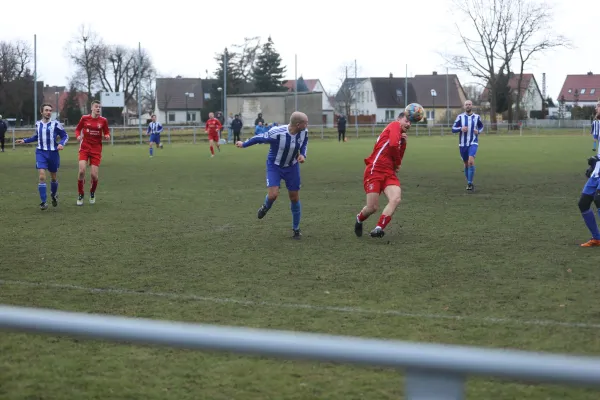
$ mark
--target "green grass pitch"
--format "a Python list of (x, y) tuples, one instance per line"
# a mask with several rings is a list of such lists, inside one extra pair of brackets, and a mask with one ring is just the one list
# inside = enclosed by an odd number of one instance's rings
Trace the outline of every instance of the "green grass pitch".
[[(149, 318), (418, 341), (581, 354), (600, 354), (600, 296), (599, 273), (600, 249), (582, 249), (578, 245), (590, 237), (576, 207), (593, 141), (585, 134), (542, 136), (482, 136), (475, 178), (476, 194), (467, 195), (455, 137), (410, 137), (400, 176), (404, 198), (383, 239), (355, 238), (353, 231), (354, 218), (365, 202), (362, 186), (363, 160), (372, 149), (373, 138), (346, 142), (311, 140), (302, 173), (302, 241), (291, 240), (291, 213), (285, 190), (263, 221), (255, 216), (265, 194), (265, 145), (240, 150), (228, 144), (211, 160), (207, 143), (167, 145), (149, 160), (147, 146), (105, 146), (96, 204), (76, 207), (76, 144), (70, 143), (62, 155), (59, 207), (40, 212), (33, 147), (22, 147), (0, 154), (0, 303)], [(310, 399), (402, 399), (402, 375), (400, 371), (264, 358), (27, 334), (0, 333), (0, 398), (5, 399)], [(598, 399), (598, 392), (551, 385), (526, 385), (470, 378), (467, 395), (477, 399)], [(375, 215), (365, 223), (370, 231), (377, 219)]]

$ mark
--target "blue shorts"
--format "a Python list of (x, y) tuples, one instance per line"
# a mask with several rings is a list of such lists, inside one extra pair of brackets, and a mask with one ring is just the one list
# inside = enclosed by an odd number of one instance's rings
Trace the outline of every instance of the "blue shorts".
[(60, 156), (58, 151), (40, 150), (36, 148), (36, 169), (46, 169), (51, 172), (57, 172), (60, 166)]
[(266, 179), (267, 187), (273, 187), (275, 186), (280, 187), (280, 183), (282, 179), (285, 181), (286, 187), (289, 191), (299, 191), (301, 183), (300, 174), (300, 167), (298, 162), (294, 165), (289, 167), (282, 168), (276, 165), (271, 165), (267, 164)]
[(597, 190), (600, 189), (600, 178), (596, 177), (590, 177), (584, 186), (582, 192), (582, 194), (593, 196), (594, 196)]
[(469, 146), (459, 147), (461, 157), (464, 162), (468, 161), (469, 157), (475, 157), (478, 149), (478, 145), (471, 145)]
[(150, 140), (148, 141), (158, 144), (160, 143), (160, 134), (152, 134), (150, 136)]

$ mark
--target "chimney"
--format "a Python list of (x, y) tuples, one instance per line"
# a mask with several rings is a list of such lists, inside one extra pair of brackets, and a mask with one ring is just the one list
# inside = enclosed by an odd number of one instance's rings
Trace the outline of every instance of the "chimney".
[(393, 78), (393, 75), (390, 71), (389, 77), (390, 79)]
[(591, 71), (586, 74), (589, 76), (593, 75), (593, 71), (592, 73)]
[(432, 75), (433, 73), (433, 75), (437, 75), (437, 71), (433, 71)]

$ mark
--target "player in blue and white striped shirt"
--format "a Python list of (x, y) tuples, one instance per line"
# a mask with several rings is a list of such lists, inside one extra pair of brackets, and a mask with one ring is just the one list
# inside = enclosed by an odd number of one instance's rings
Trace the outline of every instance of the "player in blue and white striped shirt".
[[(590, 134), (592, 135), (593, 139), (593, 150), (595, 153), (598, 144), (600, 133), (600, 124), (598, 119), (594, 117), (592, 119), (591, 131)], [(596, 106), (596, 110), (600, 109), (600, 104), (599, 102)]]
[[(588, 160), (589, 169), (585, 172), (588, 179), (582, 190), (578, 205), (585, 223), (592, 236), (590, 240), (580, 245), (583, 247), (600, 247), (600, 230), (597, 224), (594, 212), (591, 208), (592, 203), (594, 203), (600, 215), (600, 149), (598, 149), (598, 154)], [(592, 134), (600, 131), (600, 102), (596, 105), (595, 112), (595, 118), (592, 123)]]
[[(37, 142), (36, 153), (36, 167), (39, 172), (39, 179), (38, 188), (41, 200), (40, 209), (45, 211), (48, 207), (47, 198), (47, 190), (45, 169), (51, 173), (51, 194), (52, 204), (55, 208), (58, 204), (58, 187), (57, 172), (60, 166), (60, 158), (59, 151), (63, 149), (68, 140), (68, 136), (63, 126), (59, 121), (51, 120), (52, 106), (44, 103), (41, 107), (42, 119), (36, 122), (35, 129), (35, 134), (31, 137), (18, 140), (14, 143), (19, 144)], [(57, 144), (57, 137), (61, 140)]]
[(451, 132), (459, 134), (459, 146), (461, 158), (463, 159), (465, 176), (467, 180), (467, 186), (466, 190), (470, 192), (474, 191), (473, 179), (475, 171), (475, 159), (478, 148), (478, 137), (484, 128), (482, 120), (479, 115), (472, 112), (472, 100), (467, 100), (464, 104), (465, 112), (457, 116)]
[(299, 192), (301, 184), (299, 164), (304, 162), (307, 154), (308, 134), (307, 129), (308, 119), (305, 113), (295, 112), (291, 115), (289, 125), (273, 127), (267, 132), (253, 136), (244, 142), (238, 141), (235, 145), (240, 148), (245, 148), (257, 144), (269, 143), (270, 147), (266, 163), (266, 182), (268, 191), (263, 204), (258, 211), (258, 218), (262, 220), (278, 197), (281, 180), (285, 181), (291, 203), (293, 239), (300, 239), (301, 234), (299, 227), (301, 216), (301, 205), (299, 197)]
[(147, 134), (150, 135), (149, 147), (149, 151), (150, 157), (153, 157), (153, 144), (155, 144), (162, 149), (163, 147), (162, 143), (160, 139), (160, 135), (163, 129), (162, 125), (156, 121), (156, 115), (154, 114), (151, 116), (152, 122), (149, 123), (147, 130)]

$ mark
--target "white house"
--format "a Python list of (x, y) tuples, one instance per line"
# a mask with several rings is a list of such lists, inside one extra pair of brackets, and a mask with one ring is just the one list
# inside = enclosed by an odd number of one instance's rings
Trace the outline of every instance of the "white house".
[[(330, 96), (328, 95), (319, 79), (305, 79), (301, 76), (297, 81), (298, 92), (318, 92), (322, 93), (322, 103), (323, 117), (322, 121), (317, 122), (316, 124), (322, 124), (328, 127), (334, 127), (334, 108)], [(284, 83), (289, 92), (293, 92), (295, 89), (296, 82), (293, 80), (289, 80)]]
[[(520, 90), (520, 109), (526, 113), (526, 118), (530, 118), (531, 111), (541, 111), (543, 108), (544, 99), (534, 74), (528, 73), (523, 74), (520, 84), (520, 89), (519, 88), (519, 80), (520, 74), (514, 74), (510, 77), (508, 85), (516, 102), (517, 93)], [(490, 103), (488, 99), (489, 97), (489, 91), (487, 87), (482, 93), (483, 104), (489, 107)], [(516, 104), (513, 104), (513, 109), (516, 110)]]
[(350, 115), (354, 115), (370, 117), (371, 122), (386, 122), (394, 120), (405, 108), (408, 103), (417, 102), (425, 108), (429, 123), (447, 123), (446, 110), (449, 110), (452, 115), (450, 119), (454, 121), (454, 115), (460, 113), (466, 97), (465, 93), (456, 75), (439, 75), (435, 72), (430, 75), (419, 75), (409, 78), (395, 78), (391, 73), (389, 77), (347, 78), (336, 95), (337, 112), (346, 114), (347, 110), (346, 103), (350, 101)]
[(203, 106), (204, 95), (202, 85), (202, 80), (198, 78), (187, 78), (178, 77), (174, 78), (156, 78), (156, 100), (155, 113), (157, 116), (157, 120), (163, 124), (199, 124), (201, 121), (201, 110)]

